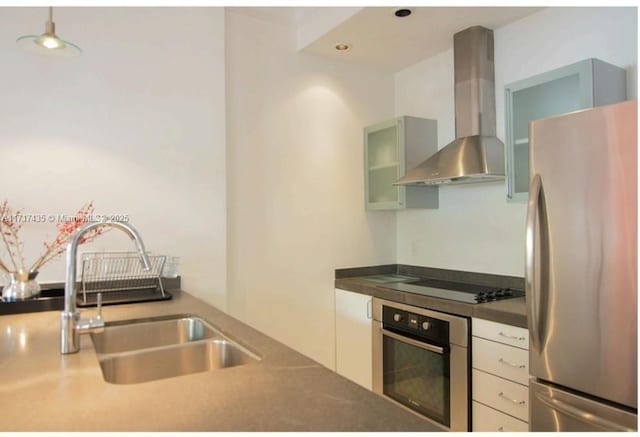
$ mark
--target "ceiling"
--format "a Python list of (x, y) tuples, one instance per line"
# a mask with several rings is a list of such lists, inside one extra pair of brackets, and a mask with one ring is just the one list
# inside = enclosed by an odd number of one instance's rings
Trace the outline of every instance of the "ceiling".
[[(398, 7), (366, 7), (326, 32), (302, 50), (305, 52), (394, 71), (400, 70), (453, 47), (453, 34), (473, 25), (480, 25), (494, 29), (522, 18), (542, 9), (529, 7), (413, 7), (411, 16), (399, 19), (393, 14)], [(336, 43), (348, 43), (352, 46), (350, 50), (343, 52), (335, 50)]]
[(226, 7), (230, 11), (242, 14), (265, 21), (282, 24), (291, 25), (295, 25), (299, 19), (304, 9), (300, 7)]

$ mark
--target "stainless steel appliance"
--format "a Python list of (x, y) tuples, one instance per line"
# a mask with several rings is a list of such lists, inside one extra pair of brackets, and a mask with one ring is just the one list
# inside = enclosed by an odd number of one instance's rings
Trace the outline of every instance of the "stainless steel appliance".
[(413, 411), (426, 417), (439, 424), (445, 429), (456, 431), (468, 431), (470, 418), (469, 411), (469, 332), (468, 319), (375, 298), (373, 302), (374, 329), (373, 334), (373, 390)]
[(530, 372), (535, 379), (530, 384), (530, 430), (535, 431), (631, 431), (637, 429), (637, 251), (636, 236), (637, 216), (637, 102), (629, 101), (531, 122), (530, 127), (530, 187), (526, 234), (526, 270), (525, 277), (530, 343)]
[(455, 123), (456, 139), (442, 148), (403, 176), (393, 185), (418, 185), (463, 184), (503, 180), (505, 176), (504, 153), (504, 144), (496, 136), (496, 122), (494, 76), (494, 46), (493, 31), (481, 26), (473, 26), (455, 34), (453, 39), (454, 53), (455, 111)]
[(433, 297), (469, 303), (481, 303), (510, 298), (524, 296), (524, 291), (510, 288), (478, 285), (430, 278), (420, 280), (390, 283), (377, 286), (379, 287), (386, 288)]

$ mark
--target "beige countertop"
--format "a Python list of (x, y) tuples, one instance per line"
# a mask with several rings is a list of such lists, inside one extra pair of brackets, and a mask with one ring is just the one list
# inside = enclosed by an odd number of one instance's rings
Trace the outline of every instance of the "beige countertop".
[(205, 319), (235, 340), (261, 355), (262, 360), (258, 363), (137, 384), (117, 385), (104, 382), (90, 336), (82, 335), (80, 353), (59, 355), (59, 311), (0, 316), (0, 431), (437, 431), (434, 425), (336, 374), (328, 369), (186, 293), (178, 293), (171, 301), (103, 307), (106, 322), (171, 314), (195, 314)]

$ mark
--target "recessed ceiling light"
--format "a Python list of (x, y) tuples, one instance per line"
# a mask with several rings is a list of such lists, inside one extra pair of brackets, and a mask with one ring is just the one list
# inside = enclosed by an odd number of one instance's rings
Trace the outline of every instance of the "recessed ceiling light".
[(335, 45), (335, 49), (338, 51), (347, 51), (351, 49), (351, 45), (346, 43), (339, 43)]
[(409, 9), (403, 8), (395, 11), (395, 16), (398, 17), (403, 18), (408, 16), (412, 14), (412, 11)]

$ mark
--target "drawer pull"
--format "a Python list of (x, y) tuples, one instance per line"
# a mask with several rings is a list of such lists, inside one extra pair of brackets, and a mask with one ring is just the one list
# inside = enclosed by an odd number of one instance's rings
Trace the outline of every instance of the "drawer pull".
[(525, 337), (521, 336), (517, 336), (506, 334), (503, 332), (501, 331), (497, 334), (503, 337), (520, 341), (524, 341), (525, 339)]
[(497, 431), (499, 432), (503, 432), (504, 430), (503, 426), (500, 426)]
[(499, 391), (498, 396), (513, 403), (517, 405), (524, 405), (526, 401), (523, 400), (519, 401), (511, 398), (507, 396), (502, 392), (500, 392)]
[(508, 366), (516, 368), (522, 369), (526, 368), (524, 364), (518, 364), (507, 361), (500, 357), (498, 361), (502, 364), (504, 364)]

